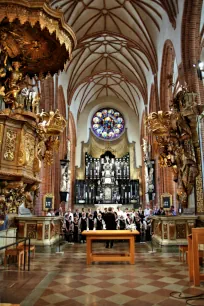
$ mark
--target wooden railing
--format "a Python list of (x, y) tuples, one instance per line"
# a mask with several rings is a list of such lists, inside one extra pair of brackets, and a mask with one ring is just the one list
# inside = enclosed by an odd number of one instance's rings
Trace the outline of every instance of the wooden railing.
[[(204, 244), (204, 228), (193, 228), (192, 230), (192, 234), (188, 236), (188, 259), (189, 275), (189, 279), (194, 282), (194, 286), (198, 286), (200, 285), (200, 281), (203, 280), (204, 282), (204, 273), (200, 273), (200, 268), (199, 261), (200, 253), (199, 249), (201, 244)], [(204, 256), (204, 252), (203, 250), (203, 254)]]

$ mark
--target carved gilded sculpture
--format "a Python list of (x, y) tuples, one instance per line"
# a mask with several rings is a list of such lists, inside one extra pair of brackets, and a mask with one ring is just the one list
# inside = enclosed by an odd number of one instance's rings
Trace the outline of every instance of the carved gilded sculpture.
[(174, 181), (177, 182), (177, 197), (179, 202), (183, 207), (187, 207), (188, 197), (192, 192), (198, 172), (197, 158), (195, 149), (199, 146), (197, 133), (196, 130), (196, 124), (197, 117), (203, 110), (203, 106), (197, 104), (195, 101), (196, 94), (188, 92), (187, 90), (183, 88), (174, 99), (170, 111), (166, 112), (160, 111), (157, 113), (151, 113), (147, 118), (146, 123), (149, 130), (154, 134), (159, 145), (160, 152), (159, 157), (159, 162), (161, 167), (171, 167), (174, 177)]
[(76, 44), (76, 40), (75, 35), (72, 30), (65, 22), (62, 13), (49, 7), (48, 3), (44, 0), (35, 1), (23, 0), (0, 0), (0, 55), (1, 59), (0, 64), (0, 141), (1, 145), (0, 158), (0, 215), (6, 210), (9, 212), (18, 212), (18, 207), (22, 204), (32, 210), (39, 187), (40, 181), (39, 172), (41, 167), (41, 163), (44, 162), (49, 166), (53, 161), (53, 152), (59, 148), (59, 136), (63, 131), (67, 123), (58, 110), (47, 112), (40, 112), (40, 105), (41, 97), (38, 83), (47, 76), (53, 75), (59, 71), (64, 69), (64, 65), (71, 57), (72, 50)]

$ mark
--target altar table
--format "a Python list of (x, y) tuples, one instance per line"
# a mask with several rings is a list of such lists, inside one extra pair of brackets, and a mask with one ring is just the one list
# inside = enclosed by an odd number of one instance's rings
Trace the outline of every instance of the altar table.
[[(127, 261), (131, 264), (135, 264), (134, 254), (135, 256), (135, 235), (137, 235), (140, 233), (136, 230), (133, 231), (129, 230), (92, 230), (88, 231), (83, 231), (82, 234), (86, 236), (86, 242), (87, 260), (87, 264), (91, 264), (91, 262), (101, 261), (99, 262), (112, 261), (116, 262), (119, 261)], [(129, 252), (127, 253), (96, 253), (92, 251), (92, 241), (94, 241), (95, 240), (99, 241), (104, 240), (129, 240)]]

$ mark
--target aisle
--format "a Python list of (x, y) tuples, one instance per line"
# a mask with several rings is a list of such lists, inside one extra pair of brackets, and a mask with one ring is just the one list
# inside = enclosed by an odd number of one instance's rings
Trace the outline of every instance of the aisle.
[[(97, 263), (90, 266), (86, 266), (86, 248), (85, 244), (76, 244), (74, 245), (66, 245), (64, 255), (49, 254), (45, 253), (37, 254), (35, 259), (32, 263), (31, 272), (18, 272), (15, 266), (11, 266), (8, 270), (1, 270), (0, 275), (0, 302), (11, 302), (21, 303), (21, 306), (46, 306), (50, 305), (63, 306), (114, 306), (118, 305), (133, 306), (139, 305), (144, 306), (157, 305), (170, 306), (185, 305), (184, 301), (172, 300), (169, 296), (170, 292), (175, 291), (183, 291), (187, 293), (195, 294), (204, 293), (204, 288), (192, 288), (188, 281), (187, 265), (178, 261), (178, 254), (161, 253), (153, 254), (149, 254), (146, 244), (136, 244), (136, 263), (134, 266), (124, 263)], [(98, 243), (94, 246), (101, 251), (104, 250), (104, 243)], [(119, 243), (115, 248), (116, 250), (126, 246)]]

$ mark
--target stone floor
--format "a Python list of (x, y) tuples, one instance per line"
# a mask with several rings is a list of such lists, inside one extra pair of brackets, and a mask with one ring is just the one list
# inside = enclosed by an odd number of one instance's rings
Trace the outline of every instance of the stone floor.
[[(187, 265), (179, 261), (178, 254), (166, 253), (159, 253), (149, 254), (147, 244), (143, 244), (137, 243), (135, 256), (136, 262), (135, 266), (124, 263), (95, 263), (89, 266), (86, 265), (86, 244), (65, 245), (64, 250), (64, 254), (46, 253), (37, 253), (35, 259), (32, 259), (30, 272), (21, 270), (19, 272), (14, 264), (10, 264), (5, 270), (1, 265), (0, 270), (0, 303), (18, 303), (22, 306), (46, 306), (50, 305), (71, 306), (114, 306), (118, 305), (133, 306), (141, 306), (158, 305), (169, 306), (186, 305), (186, 299), (181, 300), (170, 297), (170, 294), (175, 291), (180, 292), (186, 295), (194, 295), (203, 294), (204, 299), (204, 283), (199, 287), (194, 287), (188, 280), (188, 272)], [(116, 252), (127, 247), (124, 242), (118, 242), (113, 248)], [(103, 243), (96, 243), (93, 247), (101, 251), (105, 251)], [(194, 301), (192, 305), (204, 305), (204, 300)]]

